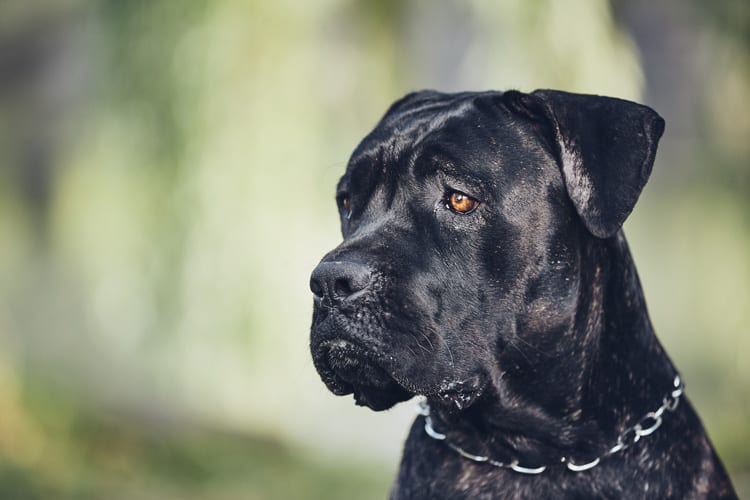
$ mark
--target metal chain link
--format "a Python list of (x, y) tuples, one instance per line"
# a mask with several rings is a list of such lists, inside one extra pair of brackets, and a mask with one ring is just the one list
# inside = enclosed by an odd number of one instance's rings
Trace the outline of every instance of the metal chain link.
[(521, 466), (517, 459), (507, 463), (491, 459), (489, 456), (477, 455), (470, 453), (448, 440), (447, 436), (435, 430), (430, 413), (430, 408), (425, 398), (418, 403), (417, 412), (425, 418), (424, 428), (427, 435), (433, 439), (443, 442), (461, 456), (469, 460), (479, 463), (486, 463), (499, 468), (506, 468), (522, 474), (539, 474), (543, 472), (549, 467), (565, 464), (568, 470), (575, 472), (585, 471), (598, 465), (602, 459), (619, 452), (635, 444), (643, 437), (651, 435), (662, 425), (663, 418), (665, 411), (673, 412), (677, 409), (680, 399), (684, 392), (684, 385), (679, 376), (676, 375), (673, 383), (674, 389), (662, 399), (662, 405), (656, 410), (648, 413), (639, 419), (637, 423), (625, 429), (618, 435), (616, 443), (604, 454), (586, 463), (580, 464), (574, 463), (570, 457), (561, 457), (559, 463), (534, 467)]

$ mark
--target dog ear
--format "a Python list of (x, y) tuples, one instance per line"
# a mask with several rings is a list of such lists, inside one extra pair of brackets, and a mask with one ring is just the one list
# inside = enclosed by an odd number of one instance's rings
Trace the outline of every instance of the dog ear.
[(591, 233), (600, 238), (607, 238), (616, 234), (633, 208), (651, 172), (658, 142), (664, 130), (664, 120), (652, 109), (629, 101), (601, 96), (576, 94), (551, 90), (537, 90), (530, 94), (513, 91), (503, 93), (503, 101), (510, 110), (546, 125), (562, 171), (568, 194), (584, 224)]

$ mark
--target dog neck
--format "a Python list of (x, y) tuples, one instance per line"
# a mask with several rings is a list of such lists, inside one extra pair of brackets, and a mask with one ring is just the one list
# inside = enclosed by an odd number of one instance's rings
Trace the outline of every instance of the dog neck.
[(517, 370), (506, 369), (493, 375), (493, 382), (474, 405), (462, 412), (454, 412), (438, 405), (433, 411), (441, 428), (448, 429), (459, 445), (504, 459), (522, 458), (535, 463), (546, 463), (560, 456), (595, 456), (610, 447), (620, 432), (660, 405), (665, 394), (672, 390), (676, 371), (653, 332), (639, 280), (624, 236), (620, 235), (606, 240), (588, 238), (582, 246), (579, 291), (575, 316), (570, 318), (564, 335), (571, 337), (566, 347), (552, 353), (530, 349), (520, 354), (509, 348), (505, 366), (514, 366)]

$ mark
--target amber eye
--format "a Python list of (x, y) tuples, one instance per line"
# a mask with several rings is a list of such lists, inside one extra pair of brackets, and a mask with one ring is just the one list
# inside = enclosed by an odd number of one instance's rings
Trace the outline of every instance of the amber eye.
[(351, 202), (349, 197), (347, 196), (342, 196), (339, 200), (340, 205), (343, 210), (348, 218), (351, 213)]
[(479, 201), (465, 194), (458, 192), (452, 192), (447, 199), (446, 206), (454, 212), (462, 214), (467, 214), (475, 210), (479, 206)]

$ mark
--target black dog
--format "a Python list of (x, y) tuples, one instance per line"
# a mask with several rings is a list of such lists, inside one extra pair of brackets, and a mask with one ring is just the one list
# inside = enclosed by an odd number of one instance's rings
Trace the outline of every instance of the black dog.
[(315, 297), (311, 342), (313, 361), (327, 387), (337, 395), (353, 393), (356, 403), (379, 411), (421, 394), (427, 401), (408, 438), (391, 499), (598, 498), (736, 498), (732, 485), (694, 410), (682, 394), (682, 383), (652, 330), (638, 278), (621, 227), (649, 177), (664, 121), (648, 107), (617, 99), (544, 90), (526, 94), (517, 91), (447, 94), (429, 91), (410, 94), (393, 105), (377, 127), (358, 146), (339, 185), (337, 197), (344, 239), (314, 270), (310, 285)]

